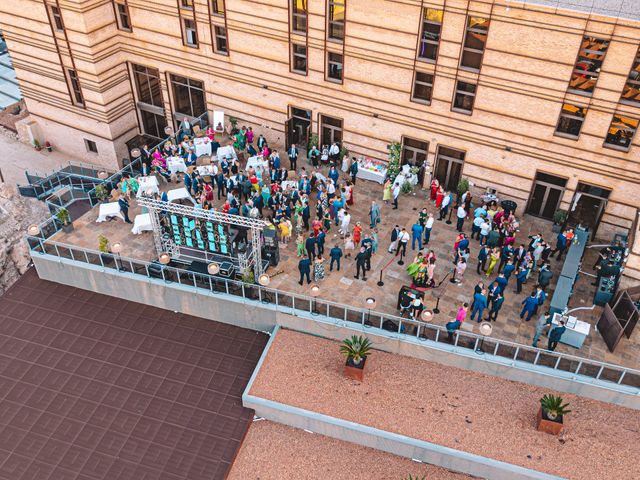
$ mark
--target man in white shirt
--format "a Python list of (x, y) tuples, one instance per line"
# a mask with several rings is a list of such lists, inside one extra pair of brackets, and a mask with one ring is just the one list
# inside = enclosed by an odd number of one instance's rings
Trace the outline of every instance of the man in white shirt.
[(329, 155), (332, 161), (336, 161), (340, 152), (340, 148), (338, 146), (336, 142), (334, 142), (329, 149)]
[(424, 243), (426, 246), (429, 242), (432, 228), (435, 220), (432, 213), (429, 213), (428, 216), (427, 220), (425, 224)]
[(457, 230), (458, 232), (462, 232), (462, 230), (467, 213), (464, 207), (464, 204), (460, 204), (457, 209)]
[(446, 191), (443, 199), (440, 210), (439, 221), (443, 220), (446, 216), (448, 212), (449, 205), (451, 201), (451, 197), (450, 192)]
[(473, 221), (471, 236), (472, 240), (473, 239), (475, 238), (476, 236), (479, 241), (480, 237), (481, 226), (484, 221), (484, 216), (476, 216)]
[(401, 190), (400, 184), (395, 182), (392, 194), (393, 196), (393, 205), (394, 205), (393, 209), (397, 209), (398, 207), (398, 198), (400, 194)]
[(399, 234), (398, 237), (398, 246), (396, 251), (396, 255), (402, 251), (402, 256), (406, 255), (406, 250), (407, 244), (410, 238), (410, 236), (408, 232), (407, 232), (405, 228), (403, 228)]
[(482, 218), (483, 222), (480, 226), (480, 244), (482, 245), (486, 244), (488, 235), (492, 228), (490, 220), (487, 218)]

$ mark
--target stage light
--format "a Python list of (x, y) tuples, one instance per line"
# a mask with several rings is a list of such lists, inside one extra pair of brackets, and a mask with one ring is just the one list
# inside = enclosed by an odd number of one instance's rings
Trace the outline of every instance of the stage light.
[(215, 262), (211, 262), (207, 267), (209, 274), (214, 275), (218, 274), (220, 272), (220, 268), (219, 264)]
[(133, 148), (130, 153), (131, 156), (135, 159), (139, 158), (141, 156), (141, 152), (139, 148)]
[(40, 230), (39, 226), (35, 224), (32, 224), (28, 226), (27, 231), (29, 235), (34, 236), (38, 235), (40, 234)]
[(101, 179), (106, 179), (108, 177), (108, 173), (106, 171), (102, 170), (103, 171), (98, 172), (98, 178)]
[(492, 331), (492, 324), (488, 322), (482, 322), (479, 327), (479, 331), (483, 336), (487, 336), (491, 335)]
[(423, 310), (422, 314), (421, 315), (421, 319), (425, 322), (431, 322), (431, 321), (433, 317), (433, 312), (430, 310)]
[(171, 256), (167, 253), (164, 252), (159, 255), (158, 259), (161, 264), (165, 265), (169, 264), (171, 260)]
[(376, 304), (376, 299), (372, 297), (367, 297), (365, 300), (365, 306), (370, 310), (375, 308)]
[(262, 286), (268, 286), (270, 283), (270, 277), (265, 272), (258, 277), (258, 283)]
[(113, 253), (117, 253), (119, 254), (122, 250), (122, 243), (120, 242), (115, 242), (111, 244), (111, 250)]
[(315, 284), (311, 286), (310, 291), (311, 296), (315, 298), (315, 297), (319, 296), (320, 292), (321, 289), (319, 285)]
[(172, 127), (170, 126), (168, 126), (164, 128), (164, 133), (168, 136), (173, 136), (173, 134), (174, 132)]

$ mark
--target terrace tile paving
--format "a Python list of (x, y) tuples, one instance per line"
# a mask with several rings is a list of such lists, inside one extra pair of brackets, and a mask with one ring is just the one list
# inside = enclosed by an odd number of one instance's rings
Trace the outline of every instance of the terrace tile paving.
[(0, 299), (0, 478), (9, 480), (46, 479), (158, 479), (175, 480), (224, 479), (253, 416), (253, 411), (242, 407), (241, 395), (266, 343), (267, 335), (260, 333), (73, 288), (39, 279), (32, 268), (12, 286)]
[(535, 427), (540, 398), (546, 393), (559, 394), (548, 389), (377, 350), (367, 358), (364, 381), (360, 383), (343, 376), (344, 358), (339, 352), (340, 342), (283, 329), (276, 336), (249, 393), (254, 396), (471, 453), (570, 479), (581, 480), (599, 480), (605, 478), (638, 478), (634, 451), (640, 437), (640, 416), (637, 411), (569, 394), (560, 393), (572, 412), (565, 416), (565, 432), (558, 437), (537, 431)]

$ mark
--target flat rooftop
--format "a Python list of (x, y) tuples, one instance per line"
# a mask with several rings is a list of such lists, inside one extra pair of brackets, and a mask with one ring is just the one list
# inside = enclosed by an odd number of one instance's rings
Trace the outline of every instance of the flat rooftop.
[(210, 480), (224, 479), (253, 416), (253, 411), (242, 407), (241, 395), (268, 339), (265, 334), (167, 311), (41, 280), (31, 268), (0, 299), (0, 477), (13, 480), (74, 479), (122, 479)]
[[(634, 453), (640, 438), (640, 417), (638, 411), (544, 388), (408, 357), (374, 350), (368, 358), (362, 383), (346, 378), (343, 374), (345, 359), (339, 352), (340, 342), (280, 328), (272, 343), (249, 394), (291, 406), (482, 456), (569, 479), (582, 480), (598, 480), (606, 478), (637, 478), (637, 463)], [(559, 437), (536, 431), (535, 425), (541, 396), (548, 393), (561, 395), (572, 411), (565, 418), (565, 432)], [(398, 478), (411, 472), (398, 473)]]
[(515, 3), (522, 3), (526, 5), (532, 5), (550, 7), (560, 9), (571, 10), (579, 12), (605, 16), (616, 18), (624, 18), (632, 20), (640, 20), (640, 11), (637, 0), (511, 0)]

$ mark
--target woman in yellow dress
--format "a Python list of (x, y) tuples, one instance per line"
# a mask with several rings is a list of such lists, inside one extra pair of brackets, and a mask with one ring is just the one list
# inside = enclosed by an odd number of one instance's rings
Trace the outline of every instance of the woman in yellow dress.
[(383, 189), (383, 200), (385, 204), (389, 204), (388, 203), (392, 198), (392, 183), (390, 179), (386, 179)]
[(490, 257), (490, 261), (486, 274), (487, 278), (488, 277), (492, 274), (493, 270), (498, 262), (500, 258), (500, 250), (496, 247), (494, 247), (491, 252)]

